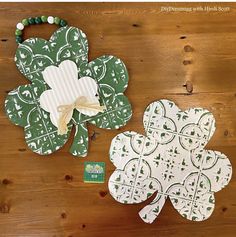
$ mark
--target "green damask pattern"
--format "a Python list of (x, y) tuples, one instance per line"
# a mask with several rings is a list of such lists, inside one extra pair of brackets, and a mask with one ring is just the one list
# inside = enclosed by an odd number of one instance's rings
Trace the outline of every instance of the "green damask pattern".
[[(8, 94), (5, 103), (6, 114), (14, 124), (24, 127), (26, 141), (29, 147), (35, 152), (42, 155), (50, 154), (63, 146), (68, 140), (72, 128), (74, 125), (76, 130), (73, 143), (70, 149), (71, 153), (76, 156), (86, 156), (88, 147), (88, 135), (86, 123), (91, 123), (101, 128), (110, 129), (116, 129), (125, 125), (132, 115), (131, 105), (123, 93), (128, 85), (128, 75), (127, 70), (123, 62), (119, 59), (113, 56), (103, 56), (88, 63), (88, 44), (86, 36), (82, 31), (77, 28), (67, 26), (59, 29), (52, 35), (49, 41), (38, 38), (32, 38), (27, 40), (20, 44), (16, 52), (15, 59), (17, 68), (27, 79), (31, 81), (31, 84), (20, 86)], [(98, 95), (99, 93), (100, 103), (106, 106), (106, 111), (95, 116), (91, 117), (82, 114), (75, 110), (69, 126), (68, 133), (64, 135), (58, 135), (56, 127), (51, 123), (48, 112), (44, 111), (40, 106), (39, 101), (40, 95), (49, 88), (43, 78), (42, 73), (46, 67), (53, 65), (57, 66), (63, 61), (68, 59), (76, 63), (78, 71), (78, 79), (86, 75), (95, 79), (99, 87)]]
[(159, 214), (166, 201), (167, 197), (169, 197), (175, 209), (184, 217), (190, 220), (199, 221), (207, 219), (213, 211), (215, 202), (214, 193), (220, 190), (227, 185), (231, 178), (232, 172), (232, 168), (229, 159), (223, 154), (219, 152), (210, 150), (203, 149), (215, 131), (215, 120), (212, 114), (207, 110), (200, 108), (193, 108), (182, 112), (172, 101), (165, 100), (161, 100), (150, 104), (145, 111), (143, 119), (144, 126), (147, 136), (144, 136), (135, 132), (124, 132), (117, 135), (112, 141), (110, 149), (110, 158), (116, 167), (116, 169), (109, 179), (109, 189), (112, 196), (119, 202), (127, 204), (139, 203), (145, 201), (157, 191), (156, 196), (152, 202), (141, 210), (139, 214), (142, 219), (148, 223), (152, 223)]

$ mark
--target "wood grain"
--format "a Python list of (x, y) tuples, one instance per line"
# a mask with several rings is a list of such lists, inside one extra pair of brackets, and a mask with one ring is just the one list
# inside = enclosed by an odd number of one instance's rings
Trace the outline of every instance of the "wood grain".
[[(83, 161), (105, 161), (107, 169), (106, 174), (106, 182), (114, 169), (113, 165), (109, 162), (108, 151), (111, 139), (121, 131), (132, 130), (143, 133), (142, 116), (145, 107), (152, 101), (164, 98), (172, 99), (183, 109), (195, 106), (204, 107), (214, 112), (217, 124), (217, 129), (207, 148), (221, 151), (229, 156), (234, 168), (236, 164), (236, 21), (236, 3), (230, 3), (128, 3), (0, 3), (0, 120), (0, 236), (29, 237), (45, 237), (122, 236), (153, 236), (210, 237), (235, 236), (236, 226), (236, 178), (234, 174), (231, 182), (228, 187), (216, 194), (216, 206), (212, 217), (207, 221), (196, 223), (183, 219), (167, 201), (158, 219), (151, 225), (143, 223), (137, 213), (146, 204), (132, 205), (122, 205), (113, 200), (108, 192), (107, 184), (83, 184)], [(4, 102), (7, 92), (19, 85), (29, 83), (17, 70), (13, 60), (16, 49), (14, 33), (16, 23), (23, 18), (37, 15), (55, 15), (68, 20), (71, 25), (81, 28), (88, 36), (90, 49), (89, 56), (90, 60), (104, 54), (110, 54), (120, 57), (127, 65), (130, 77), (130, 83), (126, 93), (133, 105), (133, 117), (127, 126), (117, 131), (108, 131), (89, 126), (90, 135), (95, 131), (99, 133), (95, 140), (90, 140), (89, 154), (87, 158), (77, 159), (71, 156), (68, 151), (72, 139), (59, 151), (47, 157), (41, 157), (28, 149), (24, 141), (22, 128), (15, 126), (9, 122), (4, 113)], [(230, 6), (230, 12), (161, 12), (161, 6), (189, 7), (190, 6)], [(26, 30), (26, 37), (36, 36), (48, 39), (56, 27), (46, 25), (30, 27)]]

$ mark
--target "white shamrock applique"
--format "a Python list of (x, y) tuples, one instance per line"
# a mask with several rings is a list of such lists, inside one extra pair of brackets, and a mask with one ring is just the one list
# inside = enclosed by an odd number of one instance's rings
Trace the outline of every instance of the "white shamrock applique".
[(215, 120), (212, 114), (205, 109), (199, 108), (193, 108), (182, 112), (172, 101), (165, 100), (161, 100), (150, 104), (145, 111), (143, 121), (147, 137), (135, 132), (124, 132), (117, 135), (112, 141), (110, 149), (110, 158), (116, 168), (109, 180), (109, 190), (114, 199), (121, 203), (128, 204), (140, 203), (146, 200), (156, 192), (156, 196), (153, 201), (139, 212), (140, 217), (147, 223), (152, 223), (159, 214), (165, 204), (165, 200), (169, 197), (175, 209), (184, 217), (190, 220), (199, 221), (205, 220), (212, 214), (215, 204), (214, 193), (220, 190), (228, 184), (232, 175), (232, 168), (229, 159), (223, 154), (217, 151), (203, 149), (212, 136), (215, 130)]
[(89, 77), (83, 77), (78, 79), (78, 73), (76, 64), (72, 61), (68, 60), (64, 60), (58, 67), (54, 66), (48, 66), (43, 72), (43, 77), (45, 81), (51, 89), (47, 90), (41, 94), (40, 99), (40, 106), (46, 111), (50, 113), (50, 118), (52, 122), (58, 129), (58, 134), (62, 135), (67, 133), (67, 125), (70, 121), (72, 117), (74, 109), (76, 109), (81, 113), (88, 116), (93, 116), (100, 112), (104, 111), (105, 107), (100, 105), (98, 98), (96, 95), (98, 90), (98, 86), (96, 82), (93, 78)]

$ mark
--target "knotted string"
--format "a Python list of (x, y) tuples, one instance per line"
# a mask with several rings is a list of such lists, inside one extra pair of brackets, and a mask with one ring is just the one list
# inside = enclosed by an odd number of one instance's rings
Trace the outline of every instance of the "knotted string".
[(78, 97), (74, 103), (66, 105), (61, 105), (57, 107), (57, 111), (61, 113), (58, 122), (58, 135), (63, 135), (67, 133), (68, 129), (67, 125), (67, 121), (69, 122), (71, 119), (73, 114), (73, 110), (76, 109), (84, 109), (97, 112), (102, 112), (104, 111), (106, 107), (104, 106), (100, 106), (100, 104), (98, 103), (89, 103), (86, 97), (82, 96), (80, 97)]

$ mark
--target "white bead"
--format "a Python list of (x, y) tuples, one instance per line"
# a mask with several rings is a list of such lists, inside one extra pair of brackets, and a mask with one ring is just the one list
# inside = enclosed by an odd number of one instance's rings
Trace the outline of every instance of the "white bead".
[(53, 24), (54, 22), (54, 17), (50, 16), (47, 18), (47, 20), (49, 24)]
[(22, 30), (24, 29), (24, 25), (22, 23), (18, 23), (16, 26), (17, 29)]

